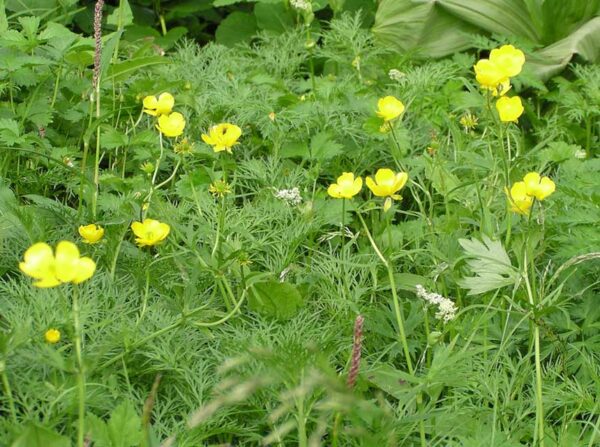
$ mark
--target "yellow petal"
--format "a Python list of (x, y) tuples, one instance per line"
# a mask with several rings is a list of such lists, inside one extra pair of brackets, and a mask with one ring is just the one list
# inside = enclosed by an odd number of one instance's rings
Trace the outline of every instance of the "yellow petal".
[(382, 168), (377, 171), (375, 175), (375, 179), (378, 185), (392, 187), (395, 180), (395, 176), (394, 172), (390, 169), (386, 168)]
[(158, 105), (158, 101), (156, 97), (154, 96), (146, 96), (143, 100), (143, 104), (144, 108), (149, 109), (156, 109)]
[(336, 184), (331, 184), (328, 188), (328, 190), (327, 191), (330, 196), (336, 198), (342, 198), (342, 197), (340, 193), (340, 189), (338, 185)]
[(77, 266), (80, 254), (78, 248), (74, 243), (67, 241), (62, 241), (57, 244), (55, 257), (56, 261), (56, 277), (62, 282), (71, 282), (77, 274)]
[(394, 193), (398, 191), (403, 188), (406, 184), (408, 179), (408, 174), (404, 172), (398, 172), (395, 177), (395, 181), (393, 187), (393, 191)]
[(49, 277), (54, 277), (54, 257), (52, 249), (48, 244), (42, 242), (32, 245), (24, 254), (24, 262), (19, 263), (19, 267), (22, 272), (31, 277), (37, 279), (43, 279)]
[(496, 107), (501, 121), (506, 122), (516, 122), (522, 114), (524, 110), (520, 96), (510, 97), (503, 96), (496, 101)]
[(72, 281), (74, 284), (78, 284), (92, 277), (96, 269), (96, 263), (91, 259), (87, 257), (83, 257), (77, 260), (76, 267), (76, 274)]

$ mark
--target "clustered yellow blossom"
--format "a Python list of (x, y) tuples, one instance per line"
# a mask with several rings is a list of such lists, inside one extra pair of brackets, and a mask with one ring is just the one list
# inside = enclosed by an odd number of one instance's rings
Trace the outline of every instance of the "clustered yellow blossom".
[(166, 224), (153, 219), (145, 219), (141, 222), (137, 221), (132, 223), (131, 228), (136, 237), (135, 241), (140, 247), (157, 245), (165, 239), (170, 232), (170, 226)]
[(66, 283), (78, 284), (92, 277), (96, 268), (95, 262), (91, 259), (87, 257), (81, 257), (78, 248), (74, 243), (67, 241), (62, 241), (57, 244), (55, 252), (48, 244), (42, 242), (36, 243), (29, 248), (24, 254), (24, 261), (19, 263), (19, 267), (22, 272), (36, 280), (33, 284), (35, 287), (46, 288), (54, 287)]
[(523, 112), (523, 108), (521, 100), (518, 96), (512, 98), (502, 97), (511, 89), (510, 78), (516, 76), (520, 73), (525, 62), (525, 56), (523, 52), (512, 45), (504, 45), (491, 51), (488, 59), (480, 59), (474, 66), (476, 79), (482, 88), (490, 91), (492, 95), (501, 97), (496, 104), (500, 119), (504, 122), (516, 122)]
[[(404, 172), (400, 172), (396, 173), (388, 168), (378, 169), (373, 179), (370, 175), (366, 179), (366, 185), (375, 196), (385, 198), (384, 207), (384, 211), (388, 211), (392, 204), (393, 200), (401, 200), (402, 198), (398, 193), (406, 184), (408, 178), (408, 174)], [(336, 183), (331, 184), (328, 188), (328, 194), (335, 198), (350, 199), (359, 193), (362, 188), (363, 182), (361, 177), (355, 177), (354, 173), (345, 172), (339, 176)]]
[(156, 128), (164, 135), (168, 137), (177, 137), (182, 134), (186, 124), (185, 119), (181, 113), (172, 111), (175, 101), (173, 96), (170, 93), (166, 92), (159, 95), (159, 97), (153, 96), (146, 96), (143, 100), (143, 112), (152, 116), (157, 117), (157, 121)]
[(328, 193), (330, 196), (335, 198), (350, 199), (360, 192), (362, 188), (363, 182), (361, 177), (355, 177), (354, 173), (345, 172), (337, 178), (337, 183), (331, 184), (328, 188)]
[(84, 243), (91, 244), (96, 244), (101, 240), (104, 235), (104, 230), (101, 226), (94, 224), (87, 225), (78, 227), (78, 231), (83, 240)]
[(59, 342), (61, 338), (61, 334), (60, 331), (54, 328), (50, 328), (45, 332), (44, 337), (47, 343), (51, 344), (55, 344)]
[(556, 189), (555, 183), (547, 176), (542, 176), (536, 172), (530, 172), (524, 176), (523, 180), (513, 184), (510, 190), (506, 190), (509, 205), (512, 212), (525, 215), (529, 215), (535, 200), (542, 201), (551, 195)]
[(408, 179), (408, 174), (404, 172), (395, 173), (390, 169), (384, 168), (378, 170), (375, 175), (375, 180), (369, 176), (366, 179), (366, 185), (376, 197), (385, 197), (386, 199), (384, 203), (384, 211), (388, 211), (392, 204), (393, 200), (400, 200), (403, 198), (398, 193), (405, 185)]
[(237, 145), (242, 132), (241, 128), (236, 125), (228, 123), (223, 123), (210, 127), (207, 134), (202, 134), (201, 137), (204, 142), (213, 147), (214, 152), (228, 151), (231, 154), (233, 146)]
[(376, 114), (386, 122), (392, 121), (402, 115), (405, 109), (404, 104), (399, 100), (393, 96), (386, 96), (378, 100)]

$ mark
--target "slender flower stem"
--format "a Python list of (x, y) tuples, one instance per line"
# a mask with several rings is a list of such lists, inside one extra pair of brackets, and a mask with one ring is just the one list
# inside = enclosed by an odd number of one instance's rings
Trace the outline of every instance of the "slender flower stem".
[(372, 236), (365, 222), (360, 213), (356, 213), (362, 224), (366, 234), (374, 250), (385, 266), (387, 270), (393, 299), (395, 316), (399, 332), (399, 340), (402, 346), (408, 370), (411, 375), (414, 375), (414, 371), (406, 337), (404, 324), (404, 320), (397, 293), (393, 269), (389, 261), (382, 254)]
[(148, 209), (149, 209), (151, 200), (156, 189), (159, 189), (155, 185), (161, 162), (163, 158), (164, 154), (164, 146), (163, 141), (162, 132), (159, 132), (159, 140), (160, 152), (159, 156), (156, 161), (155, 167), (152, 178), (150, 190), (144, 201), (145, 204), (148, 204), (148, 207), (145, 211), (142, 207), (142, 219), (144, 218)]
[(12, 391), (6, 370), (5, 360), (1, 360), (0, 365), (1, 373), (4, 392), (8, 401), (9, 406), (13, 423), (16, 424), (17, 422), (17, 418)]
[(80, 314), (79, 291), (77, 287), (73, 287), (72, 302), (72, 312), (73, 316), (75, 353), (77, 366), (78, 406), (78, 414), (77, 447), (84, 447), (85, 428), (84, 426), (85, 410), (85, 370), (82, 352), (82, 329), (80, 319)]
[(541, 364), (540, 337), (539, 326), (535, 314), (535, 306), (536, 306), (534, 293), (528, 271), (529, 268), (527, 254), (527, 242), (524, 249), (524, 258), (523, 262), (524, 268), (524, 280), (530, 305), (534, 313), (533, 324), (535, 367), (536, 395), (536, 433), (539, 447), (544, 447), (544, 428), (545, 424), (544, 419), (543, 396), (543, 381)]

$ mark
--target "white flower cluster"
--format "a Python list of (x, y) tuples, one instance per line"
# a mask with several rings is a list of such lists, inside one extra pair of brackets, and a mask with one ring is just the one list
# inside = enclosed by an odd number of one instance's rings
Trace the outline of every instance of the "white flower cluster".
[(298, 10), (308, 12), (312, 12), (312, 6), (309, 0), (290, 0), (290, 3), (292, 7)]
[(303, 201), (298, 188), (295, 187), (291, 189), (285, 189), (279, 190), (275, 193), (275, 197), (281, 200), (283, 200), (292, 205), (298, 205)]
[(402, 72), (400, 70), (394, 69), (390, 69), (388, 73), (388, 75), (391, 80), (400, 82), (406, 75)]
[(457, 310), (457, 308), (453, 301), (440, 295), (441, 294), (427, 292), (427, 290), (421, 285), (416, 285), (416, 291), (417, 295), (428, 303), (437, 306), (438, 310), (435, 315), (437, 319), (441, 320), (445, 323), (455, 318)]

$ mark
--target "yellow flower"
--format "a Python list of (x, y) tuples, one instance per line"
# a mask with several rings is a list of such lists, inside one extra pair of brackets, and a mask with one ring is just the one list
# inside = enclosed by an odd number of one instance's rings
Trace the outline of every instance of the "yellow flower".
[(377, 116), (384, 119), (384, 121), (390, 121), (400, 116), (404, 112), (405, 108), (404, 104), (399, 100), (393, 96), (388, 96), (379, 99), (377, 104), (378, 108), (376, 112)]
[(137, 221), (132, 223), (131, 227), (136, 237), (136, 242), (140, 247), (149, 246), (153, 246), (163, 241), (168, 235), (170, 231), (170, 227), (167, 223), (162, 223), (156, 220), (150, 219), (144, 219), (142, 223)]
[(514, 183), (509, 192), (505, 187), (505, 193), (507, 194), (511, 208), (509, 209), (513, 212), (525, 215), (529, 215), (534, 200), (533, 197), (527, 194), (527, 187), (524, 181)]
[(55, 254), (49, 245), (45, 243), (37, 243), (31, 246), (24, 254), (24, 261), (19, 264), (20, 270), (37, 281), (32, 284), (37, 287), (44, 288), (54, 287), (64, 283), (71, 283), (78, 284), (90, 278), (94, 274), (96, 267), (95, 261), (87, 257), (81, 257), (78, 248), (74, 243), (67, 241), (60, 241), (57, 246)]
[(374, 181), (370, 176), (366, 177), (366, 184), (375, 196), (387, 198), (384, 204), (384, 211), (388, 211), (392, 204), (392, 200), (401, 200), (402, 198), (397, 192), (404, 187), (408, 179), (408, 174), (404, 172), (395, 173), (390, 169), (385, 168), (377, 170)]
[(186, 123), (185, 119), (181, 113), (177, 112), (172, 113), (167, 115), (163, 115), (159, 116), (158, 120), (157, 129), (163, 134), (168, 137), (176, 137), (182, 134), (185, 127)]
[(167, 115), (170, 114), (174, 105), (174, 97), (169, 93), (162, 93), (157, 100), (156, 96), (146, 96), (143, 100), (144, 112), (150, 115), (155, 116)]
[(169, 93), (161, 93), (157, 100), (156, 96), (146, 96), (142, 102), (144, 105), (144, 112), (150, 115), (155, 116), (168, 115), (172, 111), (175, 104), (175, 98)]
[(59, 330), (52, 328), (50, 328), (45, 332), (44, 337), (47, 343), (54, 344), (60, 341), (61, 337), (61, 334)]
[(503, 45), (502, 47), (492, 50), (489, 56), (489, 60), (501, 69), (504, 74), (508, 77), (512, 77), (516, 76), (520, 73), (525, 62), (525, 56), (523, 52), (512, 45)]
[(518, 118), (523, 114), (524, 110), (521, 99), (518, 95), (514, 97), (503, 97), (499, 98), (496, 102), (496, 107), (501, 121), (506, 122), (517, 122)]
[(500, 66), (488, 59), (480, 59), (474, 66), (474, 70), (476, 75), (476, 79), (482, 88), (492, 90), (492, 92), (497, 91), (499, 85), (503, 85), (503, 90), (509, 81), (507, 76)]
[(539, 173), (534, 172), (530, 172), (525, 176), (523, 180), (526, 186), (526, 193), (530, 196), (534, 197), (538, 200), (541, 201), (551, 195), (555, 190), (555, 184), (550, 178), (545, 176), (541, 177)]
[(104, 234), (104, 230), (101, 226), (94, 224), (90, 224), (88, 225), (79, 227), (78, 231), (83, 240), (84, 243), (93, 244), (99, 242), (102, 238)]
[(236, 125), (225, 123), (219, 124), (209, 128), (208, 134), (202, 134), (201, 137), (203, 141), (213, 147), (214, 152), (226, 151), (230, 153), (233, 146), (239, 144), (237, 140), (239, 139), (242, 133), (241, 128)]
[(328, 193), (331, 197), (338, 198), (349, 199), (359, 193), (362, 188), (362, 178), (360, 177), (355, 178), (353, 173), (344, 172), (342, 175), (337, 178), (337, 183), (331, 184), (328, 189)]

